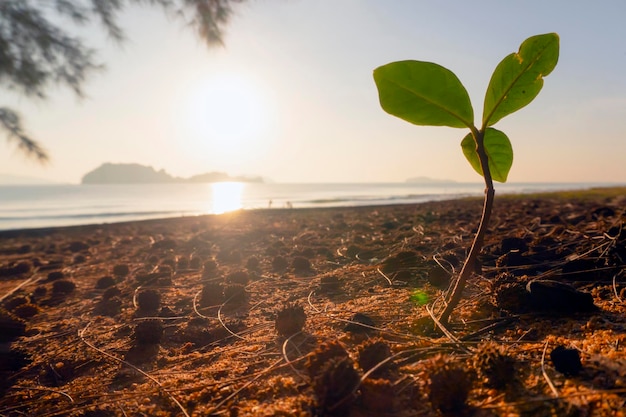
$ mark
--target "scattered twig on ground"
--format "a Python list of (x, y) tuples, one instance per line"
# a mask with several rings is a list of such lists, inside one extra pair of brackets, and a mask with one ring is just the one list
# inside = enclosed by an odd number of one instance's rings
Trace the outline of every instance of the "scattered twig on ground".
[[(288, 358), (287, 346), (291, 341), (295, 337), (303, 333), (301, 332), (297, 332), (286, 339), (282, 345), (282, 353), (286, 364), (302, 379), (306, 381), (307, 380), (306, 376), (296, 369), (293, 365), (294, 361)], [(300, 356), (296, 361), (303, 359), (304, 357), (298, 348), (297, 344), (293, 344), (294, 348)]]
[(309, 305), (313, 310), (316, 313), (321, 313), (322, 311), (316, 308), (313, 303), (312, 301), (312, 297), (315, 292), (316, 291), (310, 291), (307, 297), (307, 301)]
[(612, 280), (612, 285), (615, 296), (620, 303), (623, 303), (623, 301), (620, 296), (617, 290), (616, 280), (618, 276), (623, 274), (624, 270), (623, 269), (619, 272), (613, 275)]
[(136, 287), (134, 291), (132, 300), (133, 306), (136, 309), (138, 309), (138, 305), (137, 298), (139, 290), (143, 287), (141, 285), (137, 287)]
[(78, 335), (83, 343), (105, 356), (115, 361), (123, 364), (129, 367), (147, 378), (157, 385), (176, 405), (181, 411), (185, 417), (190, 417), (186, 410), (176, 397), (175, 397), (157, 380), (152, 376), (136, 366), (109, 353), (97, 347), (85, 339), (85, 334), (91, 323), (90, 321), (83, 329), (78, 332)]
[(56, 390), (48, 388), (38, 387), (32, 387), (20, 385), (17, 385), (10, 388), (15, 389), (21, 389), (39, 391), (54, 393), (59, 394), (67, 398), (71, 403), (75, 403), (74, 399), (69, 394), (65, 392), (60, 390)]
[(554, 395), (556, 399), (557, 398), (559, 397), (559, 393), (552, 381), (548, 375), (545, 369), (545, 357), (548, 346), (548, 342), (547, 341), (544, 347), (541, 359), (541, 369), (543, 376)]
[(393, 286), (393, 281), (382, 272), (380, 268), (377, 268), (377, 271), (382, 277), (386, 279), (390, 286)]
[(33, 284), (37, 282), (43, 278), (44, 277), (39, 277), (35, 278), (36, 275), (39, 269), (40, 268), (35, 268), (31, 275), (26, 279), (16, 286), (7, 292), (7, 293), (0, 297), (0, 303), (6, 299), (8, 297), (19, 290), (21, 288), (27, 285), (32, 283)]
[(237, 338), (242, 340), (246, 340), (245, 337), (241, 336), (238, 334), (234, 332), (227, 326), (226, 325), (222, 318), (222, 317), (221, 313), (222, 309), (228, 301), (228, 299), (226, 302), (221, 305), (220, 306), (217, 313), (217, 317), (220, 323), (225, 330), (233, 336)]
[(199, 312), (198, 308), (197, 307), (197, 300), (198, 296), (202, 293), (202, 290), (201, 290), (197, 292), (193, 298), (192, 303), (194, 312), (200, 317), (206, 319), (212, 319), (212, 317), (206, 316)]
[(438, 320), (430, 306), (426, 305), (426, 309), (431, 318), (435, 324), (452, 342), (460, 347), (465, 351), (467, 351), (467, 348), (461, 346), (461, 341), (449, 331), (449, 329), (445, 326)]
[(271, 371), (279, 364), (284, 360), (282, 357), (277, 360), (249, 381), (229, 395), (213, 407), (213, 409), (206, 414), (211, 415), (216, 412), (216, 411), (230, 400), (236, 396), (242, 391), (246, 388), (251, 385), (262, 376)]

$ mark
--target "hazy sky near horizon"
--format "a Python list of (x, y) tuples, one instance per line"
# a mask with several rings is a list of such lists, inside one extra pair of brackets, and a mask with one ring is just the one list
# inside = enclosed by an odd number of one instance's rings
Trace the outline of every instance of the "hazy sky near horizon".
[(84, 32), (108, 70), (93, 75), (85, 86), (87, 98), (80, 101), (67, 89), (52, 90), (48, 101), (35, 101), (0, 90), (0, 104), (19, 109), (29, 132), (50, 152), (51, 162), (43, 167), (25, 158), (1, 136), (0, 173), (40, 177), (55, 181), (78, 183), (84, 174), (105, 162), (137, 162), (184, 177), (210, 171), (223, 171), (236, 175), (259, 175), (278, 182), (393, 182), (419, 176), (474, 182), (482, 181), (462, 156), (460, 145), (465, 129), (415, 126), (387, 114), (380, 108), (372, 70), (388, 62), (409, 59), (436, 62), (455, 72), (467, 89), (478, 117), (492, 70), (528, 36), (555, 31), (560, 35), (560, 60), (555, 70), (546, 78), (543, 90), (530, 105), (495, 125), (512, 139), (515, 158), (508, 182), (626, 182), (626, 24), (626, 2), (615, 0), (592, 2), (581, 0), (474, 1), (368, 0), (252, 0), (238, 7), (226, 34), (225, 46), (209, 49), (178, 21), (168, 19), (158, 8), (132, 7), (119, 16), (129, 39), (120, 47), (107, 39), (95, 25)]

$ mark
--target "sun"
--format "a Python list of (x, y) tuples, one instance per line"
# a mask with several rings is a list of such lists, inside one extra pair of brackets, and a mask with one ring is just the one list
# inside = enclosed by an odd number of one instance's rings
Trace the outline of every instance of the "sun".
[(189, 123), (197, 142), (198, 148), (227, 156), (245, 151), (256, 144), (267, 130), (269, 117), (267, 98), (263, 97), (261, 90), (251, 79), (235, 74), (216, 75), (201, 82), (195, 87), (190, 97), (188, 113), (189, 117)]
[(236, 182), (220, 182), (211, 184), (211, 202), (210, 213), (215, 214), (221, 214), (232, 211), (238, 210), (242, 208), (242, 198), (245, 185), (244, 183)]

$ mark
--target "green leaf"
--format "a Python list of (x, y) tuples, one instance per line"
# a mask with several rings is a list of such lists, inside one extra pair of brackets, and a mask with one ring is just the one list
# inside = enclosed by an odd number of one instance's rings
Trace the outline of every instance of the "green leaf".
[(483, 128), (493, 125), (502, 118), (529, 104), (539, 93), (543, 85), (543, 78), (551, 73), (557, 64), (559, 53), (559, 36), (555, 33), (549, 33), (528, 38), (521, 45), (518, 52), (510, 54), (499, 63), (492, 76), (486, 93), (483, 114)]
[(416, 125), (445, 126), (461, 128), (472, 126), (474, 115), (469, 96), (466, 90), (454, 73), (447, 69), (434, 63), (408, 60), (390, 63), (375, 69), (373, 74), (378, 90), (381, 107), (388, 113)]
[[(509, 139), (503, 132), (493, 128), (487, 128), (484, 135), (483, 141), (488, 160), (489, 170), (493, 180), (505, 183), (513, 161), (513, 153), (512, 146)], [(482, 176), (483, 172), (480, 162), (479, 156), (476, 150), (476, 144), (471, 132), (463, 138), (461, 144), (462, 150), (466, 158), (477, 173)]]
[(420, 306), (422, 306), (428, 304), (430, 300), (428, 295), (425, 291), (419, 290), (415, 290), (410, 296), (410, 301)]

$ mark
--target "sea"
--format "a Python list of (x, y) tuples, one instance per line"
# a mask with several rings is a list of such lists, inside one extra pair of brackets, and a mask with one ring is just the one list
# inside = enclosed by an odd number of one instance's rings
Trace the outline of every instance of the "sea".
[[(324, 184), (302, 183), (249, 183), (226, 182), (222, 183), (196, 184), (72, 185), (30, 185), (0, 186), (0, 230), (25, 229), (108, 223), (161, 218), (218, 214), (236, 210), (364, 206), (417, 203), (483, 195), (484, 183), (437, 182), (429, 183), (330, 183)], [(617, 185), (602, 183), (497, 183), (496, 194), (525, 193), (580, 189)]]

